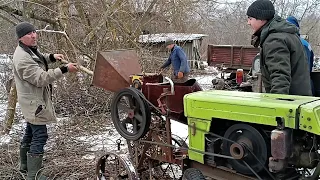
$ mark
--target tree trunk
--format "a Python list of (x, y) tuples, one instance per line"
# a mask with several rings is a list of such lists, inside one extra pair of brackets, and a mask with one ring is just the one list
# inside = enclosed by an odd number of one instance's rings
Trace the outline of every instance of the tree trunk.
[(14, 121), (14, 117), (16, 109), (17, 98), (17, 94), (16, 87), (14, 79), (13, 80), (11, 83), (10, 94), (9, 92), (8, 101), (7, 110), (5, 118), (3, 125), (3, 132), (4, 134), (8, 134), (10, 132), (12, 125)]

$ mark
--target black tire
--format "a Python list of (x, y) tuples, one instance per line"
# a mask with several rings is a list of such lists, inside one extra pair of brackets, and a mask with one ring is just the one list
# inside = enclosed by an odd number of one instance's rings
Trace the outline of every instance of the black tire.
[(193, 168), (188, 168), (188, 170), (187, 168), (183, 174), (182, 180), (206, 180), (205, 177), (200, 170)]
[[(143, 137), (149, 131), (149, 127), (151, 122), (151, 113), (148, 105), (140, 96), (138, 90), (137, 90), (133, 88), (125, 88), (121, 90), (114, 96), (113, 101), (111, 105), (111, 115), (113, 123), (116, 129), (121, 136), (128, 140), (132, 140), (134, 141), (139, 139)], [(140, 114), (142, 119), (141, 122), (140, 127), (137, 132), (133, 132), (133, 133), (127, 131), (122, 125), (117, 111), (118, 109), (117, 105), (120, 100), (122, 96), (131, 96), (136, 102), (139, 106)]]

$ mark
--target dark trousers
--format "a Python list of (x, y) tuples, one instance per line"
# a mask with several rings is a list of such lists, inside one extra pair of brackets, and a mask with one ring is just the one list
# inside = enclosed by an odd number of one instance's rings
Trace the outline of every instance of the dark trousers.
[(43, 154), (44, 152), (44, 146), (46, 143), (48, 138), (47, 129), (46, 125), (34, 125), (27, 122), (27, 126), (26, 127), (24, 136), (21, 143), (22, 146), (30, 146), (29, 154)]

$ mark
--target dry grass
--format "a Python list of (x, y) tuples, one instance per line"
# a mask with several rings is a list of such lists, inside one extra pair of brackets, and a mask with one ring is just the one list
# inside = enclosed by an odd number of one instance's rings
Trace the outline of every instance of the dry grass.
[[(48, 127), (49, 137), (46, 147), (44, 161), (44, 167), (43, 172), (52, 179), (94, 179), (95, 175), (95, 166), (97, 158), (101, 156), (103, 151), (112, 149), (117, 145), (109, 141), (109, 144), (103, 144), (106, 146), (98, 149), (93, 147), (98, 144), (102, 145), (101, 141), (108, 142), (107, 136), (103, 137), (95, 137), (95, 136), (108, 133), (110, 136), (115, 135), (116, 132), (110, 127), (110, 116), (108, 115), (99, 116), (91, 118), (85, 117), (75, 117), (71, 119), (63, 119), (58, 123)], [(19, 128), (15, 133), (11, 135), (12, 139), (10, 143), (0, 148), (0, 179), (23, 179), (22, 175), (19, 171), (19, 139), (23, 133), (23, 128)], [(92, 143), (88, 143), (84, 140), (89, 137)], [(97, 150), (92, 150), (93, 148)]]

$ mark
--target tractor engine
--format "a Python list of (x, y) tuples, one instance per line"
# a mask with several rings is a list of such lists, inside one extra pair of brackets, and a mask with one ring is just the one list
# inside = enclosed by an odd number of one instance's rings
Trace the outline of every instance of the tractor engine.
[(306, 133), (296, 132), (291, 129), (286, 129), (280, 130), (276, 129), (271, 132), (271, 156), (269, 159), (269, 171), (275, 173), (283, 171), (287, 168), (293, 167), (298, 168), (305, 168), (312, 169), (316, 167), (318, 162), (318, 153), (315, 151), (318, 149), (316, 136), (311, 136)]

